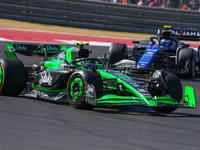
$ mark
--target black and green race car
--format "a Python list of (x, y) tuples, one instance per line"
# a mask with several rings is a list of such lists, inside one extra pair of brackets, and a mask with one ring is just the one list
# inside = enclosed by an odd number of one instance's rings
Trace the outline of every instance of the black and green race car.
[[(68, 48), (64, 45), (45, 45), (23, 44), (14, 44), (8, 43), (7, 45), (9, 50), (5, 51), (7, 58), (0, 58), (0, 95), (11, 96), (24, 95), (48, 100), (69, 102), (74, 108), (90, 109), (101, 106), (122, 106), (126, 105), (137, 106), (143, 106), (150, 107), (159, 112), (168, 113), (174, 111), (178, 108), (196, 108), (195, 94), (193, 88), (185, 85), (185, 92), (183, 92), (181, 83), (176, 75), (167, 72), (163, 70), (158, 70), (154, 72), (150, 80), (136, 79), (129, 76), (127, 69), (123, 70), (116, 70), (108, 69), (107, 66), (108, 59), (104, 57), (90, 58), (89, 56), (90, 50), (85, 49), (83, 45), (87, 45), (87, 43), (75, 43), (81, 47), (72, 47)], [(37, 64), (33, 64), (32, 68), (28, 67), (24, 67), (22, 61), (17, 58), (16, 53), (18, 53), (29, 56), (43, 56), (45, 60)]]

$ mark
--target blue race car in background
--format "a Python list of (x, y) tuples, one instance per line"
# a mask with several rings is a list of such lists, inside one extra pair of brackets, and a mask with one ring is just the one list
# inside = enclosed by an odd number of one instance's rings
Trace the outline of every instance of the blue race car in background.
[(108, 57), (110, 60), (109, 65), (110, 67), (121, 68), (128, 67), (133, 70), (142, 70), (146, 72), (150, 72), (154, 71), (158, 69), (163, 69), (171, 72), (177, 75), (182, 78), (193, 78), (199, 68), (200, 64), (200, 60), (199, 58), (200, 52), (199, 48), (197, 49), (190, 48), (190, 45), (179, 41), (179, 35), (172, 31), (167, 28), (160, 30), (160, 33), (153, 37), (150, 37), (150, 40), (132, 41), (137, 45), (133, 46), (132, 51), (128, 51), (126, 44), (116, 43), (112, 44), (109, 50)]

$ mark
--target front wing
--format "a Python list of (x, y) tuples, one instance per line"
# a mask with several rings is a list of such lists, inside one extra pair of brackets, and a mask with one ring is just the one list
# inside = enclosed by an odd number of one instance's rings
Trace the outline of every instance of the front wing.
[[(97, 99), (95, 93), (95, 89), (91, 84), (90, 86), (90, 90), (86, 90), (86, 102), (92, 105), (99, 106), (119, 106), (128, 105), (132, 106), (136, 105), (150, 107), (170, 107), (189, 108), (196, 108), (195, 92), (193, 88), (188, 86), (185, 86), (185, 90), (183, 98), (180, 102), (178, 102), (169, 95), (160, 96), (150, 97), (148, 96), (143, 99), (138, 97), (130, 96), (122, 96), (118, 95), (110, 94), (105, 95), (100, 98)], [(94, 89), (92, 90), (91, 91), (91, 86)]]

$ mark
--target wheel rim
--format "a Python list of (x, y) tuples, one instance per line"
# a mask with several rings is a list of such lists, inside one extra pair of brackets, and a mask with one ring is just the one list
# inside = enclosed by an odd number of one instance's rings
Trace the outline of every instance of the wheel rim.
[(76, 101), (80, 99), (83, 93), (83, 81), (79, 78), (74, 78), (71, 83), (70, 88), (70, 94), (71, 98), (75, 100)]

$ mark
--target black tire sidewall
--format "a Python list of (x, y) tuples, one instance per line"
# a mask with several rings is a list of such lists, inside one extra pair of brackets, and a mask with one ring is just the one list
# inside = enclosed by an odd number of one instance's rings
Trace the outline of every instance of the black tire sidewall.
[(178, 68), (183, 69), (186, 64), (187, 59), (192, 57), (193, 59), (193, 49), (189, 48), (183, 48), (185, 49), (181, 49), (178, 54), (178, 59), (177, 64)]
[[(167, 94), (169, 95), (178, 102), (180, 102), (181, 101), (183, 92), (181, 83), (178, 77), (174, 74), (169, 72), (163, 71), (162, 72), (162, 76), (164, 83), (165, 84), (161, 86), (164, 88), (162, 93), (164, 94), (158, 96), (163, 96)], [(163, 113), (169, 113), (176, 110), (179, 107), (173, 106), (175, 107), (169, 106), (171, 107), (165, 106), (161, 106), (163, 107), (153, 107), (152, 109), (158, 112)], [(161, 93), (160, 91), (159, 95)]]
[(0, 94), (2, 95), (11, 96), (16, 96), (20, 94), (23, 90), (26, 84), (26, 71), (23, 64), (20, 60), (16, 59), (14, 59), (0, 58), (0, 62), (3, 67), (4, 75), (4, 83), (1, 88)]
[(180, 101), (182, 98), (183, 92), (181, 83), (179, 79), (175, 74), (167, 72), (163, 72), (163, 77), (165, 82), (167, 86), (167, 93), (165, 93), (169, 95), (174, 99), (178, 101), (176, 102), (180, 102)]
[(153, 77), (149, 80), (154, 81), (155, 81), (160, 84), (160, 89), (158, 90), (153, 88), (152, 90), (152, 88), (148, 88), (148, 90), (152, 96), (160, 96), (169, 95), (179, 103), (182, 98), (182, 93), (183, 95), (182, 89), (182, 85), (179, 79), (175, 74), (174, 74), (163, 70), (158, 72), (160, 72), (159, 74), (163, 77), (157, 78), (154, 79)]
[(189, 69), (187, 73), (183, 75), (180, 76), (183, 78), (188, 78), (188, 79), (193, 77), (194, 75), (194, 71), (195, 71), (194, 69), (196, 64), (194, 62), (194, 50), (191, 48), (185, 48), (179, 51), (181, 52), (178, 53), (178, 57), (177, 66), (179, 69), (185, 69), (187, 63), (188, 57), (190, 60)]

